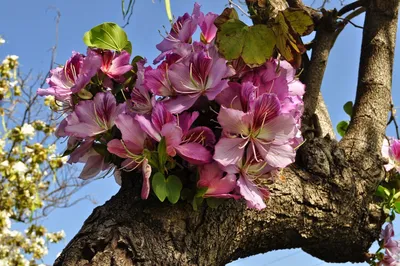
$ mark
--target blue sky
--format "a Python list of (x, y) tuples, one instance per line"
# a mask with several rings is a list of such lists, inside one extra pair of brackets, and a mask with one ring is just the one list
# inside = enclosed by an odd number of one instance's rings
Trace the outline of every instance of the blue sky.
[[(72, 0), (58, 0), (16, 1), (6, 0), (1, 2), (0, 33), (7, 42), (0, 47), (0, 59), (9, 54), (19, 55), (23, 73), (32, 69), (36, 72), (47, 72), (51, 53), (50, 48), (55, 44), (55, 8), (61, 12), (61, 20), (59, 26), (57, 57), (56, 63), (63, 64), (70, 56), (72, 51), (85, 52), (86, 48), (82, 40), (83, 33), (96, 25), (106, 21), (110, 21), (123, 24), (119, 0), (88, 0), (84, 1)], [(349, 25), (342, 33), (332, 51), (322, 89), (334, 125), (347, 118), (341, 106), (346, 102), (354, 99), (356, 86), (362, 31)], [(169, 23), (162, 3), (157, 0), (137, 0), (130, 23), (125, 29), (133, 45), (133, 54), (147, 57), (150, 62), (159, 54), (154, 46), (162, 40), (158, 30), (163, 31), (163, 26), (168, 27)], [(44, 223), (50, 231), (64, 229), (67, 235), (67, 240), (60, 244), (50, 246), (49, 254), (45, 259), (45, 263), (50, 264), (54, 261), (56, 255), (78, 231), (95, 206), (90, 201), (85, 201), (66, 209), (58, 209), (45, 219)], [(290, 265), (319, 266), (327, 264), (297, 249), (271, 252), (235, 262), (230, 265)], [(89, 194), (101, 205), (118, 191), (119, 187), (111, 177), (91, 183), (76, 194), (75, 199)], [(221, 12), (228, 2), (227, 0), (197, 0), (202, 6), (203, 12)], [(192, 10), (194, 1), (190, 0), (171, 0), (172, 4), (173, 14), (177, 16)], [(400, 58), (397, 54), (394, 72), (393, 86), (395, 106), (400, 106), (400, 93), (397, 88), (400, 84), (398, 65)], [(353, 21), (361, 26), (363, 18), (359, 17)], [(394, 130), (390, 127), (388, 134), (393, 136)], [(400, 223), (396, 228), (400, 231)]]

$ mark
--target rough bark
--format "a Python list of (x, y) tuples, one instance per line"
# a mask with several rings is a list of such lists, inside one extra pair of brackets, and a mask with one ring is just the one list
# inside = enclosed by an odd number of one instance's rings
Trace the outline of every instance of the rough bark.
[(157, 199), (142, 201), (137, 198), (139, 185), (134, 182), (141, 179), (130, 176), (125, 177), (120, 192), (103, 206), (96, 208), (77, 235), (68, 245), (58, 259), (55, 265), (79, 266), (84, 265), (223, 265), (238, 258), (278, 249), (301, 247), (305, 251), (326, 261), (343, 262), (347, 261), (358, 262), (365, 260), (365, 253), (379, 233), (382, 221), (379, 210), (373, 206), (371, 194), (381, 173), (378, 160), (374, 157), (376, 171), (371, 171), (363, 165), (349, 165), (346, 161), (344, 153), (337, 146), (336, 142), (327, 138), (312, 140), (304, 145), (298, 159), (300, 165), (291, 167), (283, 172), (284, 181), (279, 181), (271, 188), (272, 196), (265, 211), (248, 210), (243, 203), (228, 201), (216, 209), (212, 209), (204, 207), (195, 212), (188, 203), (180, 203), (174, 206), (168, 203), (161, 204)]
[[(326, 261), (337, 262), (361, 262), (366, 260), (366, 252), (378, 235), (384, 219), (373, 198), (374, 192), (384, 173), (378, 147), (384, 133), (388, 109), (385, 105), (390, 103), (390, 89), (398, 4), (397, 0), (370, 0), (367, 7), (358, 90), (354, 115), (348, 133), (342, 142), (338, 143), (328, 136), (324, 138), (312, 138), (300, 147), (295, 164), (283, 171), (281, 179), (271, 186), (271, 198), (264, 211), (247, 210), (244, 203), (228, 200), (216, 209), (202, 207), (197, 212), (187, 203), (181, 202), (175, 205), (160, 202), (153, 197), (146, 201), (139, 200), (140, 179), (130, 174), (124, 175), (122, 189), (104, 205), (95, 209), (80, 231), (62, 252), (54, 265), (222, 265), (238, 258), (272, 250), (299, 247), (310, 254)], [(354, 155), (364, 152), (362, 160)], [(376, 142), (367, 145), (364, 137), (370, 142)]]

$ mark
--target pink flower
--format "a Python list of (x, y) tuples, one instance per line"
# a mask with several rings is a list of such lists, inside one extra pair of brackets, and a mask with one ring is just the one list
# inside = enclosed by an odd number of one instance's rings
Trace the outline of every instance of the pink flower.
[(199, 167), (199, 172), (200, 178), (196, 185), (200, 188), (208, 188), (203, 197), (229, 198), (233, 198), (237, 199), (241, 197), (235, 194), (232, 194), (236, 187), (236, 183), (237, 177), (233, 174), (226, 174), (224, 177), (224, 171), (222, 171), (217, 162), (212, 162), (214, 163), (207, 164)]
[(81, 138), (92, 137), (107, 131), (113, 127), (115, 118), (125, 109), (125, 104), (117, 105), (115, 97), (109, 92), (105, 93), (101, 92), (96, 94), (93, 100), (88, 100), (79, 102), (74, 111), (66, 118), (67, 124), (64, 130), (67, 135)]
[(242, 82), (251, 81), (257, 88), (257, 97), (265, 93), (272, 93), (276, 94), (282, 105), (281, 110), (282, 113), (289, 113), (298, 121), (302, 115), (303, 109), (303, 103), (302, 98), (305, 92), (305, 85), (295, 78), (296, 70), (286, 61), (271, 59), (264, 64), (264, 65), (247, 72), (243, 77)]
[(144, 60), (142, 60), (137, 63), (138, 72), (137, 70), (137, 78), (135, 86), (131, 93), (131, 99), (128, 103), (129, 108), (132, 112), (140, 114), (151, 114), (152, 109), (155, 104), (155, 99), (152, 95), (150, 91), (144, 86), (144, 79), (145, 71), (151, 69), (151, 67), (144, 68), (144, 64), (147, 62)]
[(382, 149), (382, 156), (390, 161), (389, 162), (389, 163), (384, 166), (387, 172), (394, 168), (397, 170), (396, 171), (400, 173), (400, 140), (394, 139), (389, 139), (391, 140), (384, 139)]
[(108, 50), (103, 50), (105, 51), (101, 51), (102, 59), (102, 65), (100, 69), (104, 73), (109, 77), (119, 82), (122, 82), (126, 79), (122, 76), (128, 72), (132, 69), (132, 65), (130, 65), (130, 56), (125, 50), (120, 53)]
[(283, 168), (294, 161), (295, 151), (292, 145), (292, 140), (295, 136), (297, 131), (295, 122), (292, 116), (286, 114), (282, 114), (280, 108), (280, 103), (276, 95), (266, 93), (257, 98), (252, 105), (249, 112), (245, 112), (220, 106), (221, 108), (218, 116), (218, 120), (223, 129), (223, 135), (215, 147), (214, 160), (225, 166), (236, 163), (243, 158), (244, 150), (249, 150), (256, 161), (259, 162), (263, 160), (269, 165), (273, 167)]
[(97, 153), (93, 147), (94, 143), (94, 138), (87, 138), (81, 142), (79, 147), (72, 152), (68, 161), (71, 164), (80, 162), (81, 163), (85, 163), (85, 165), (80, 173), (79, 178), (86, 180), (94, 177), (98, 175), (102, 171), (108, 170), (111, 166), (110, 164), (105, 162), (104, 158), (101, 154)]
[(217, 29), (217, 28), (214, 24), (215, 19), (219, 16), (218, 15), (214, 13), (210, 12), (206, 15), (202, 14), (201, 12), (198, 21), (198, 26), (199, 24), (202, 34), (202, 38), (205, 42), (206, 43), (211, 43), (214, 39), (216, 35)]
[(125, 159), (122, 163), (122, 168), (130, 171), (139, 168), (142, 172), (143, 182), (141, 196), (142, 199), (148, 199), (150, 188), (149, 180), (151, 175), (152, 169), (147, 159), (143, 154), (144, 149), (147, 136), (140, 127), (139, 123), (135, 120), (133, 116), (124, 113), (119, 115), (115, 120), (115, 124), (122, 134), (122, 140), (114, 139), (107, 143), (107, 150), (111, 153), (116, 155), (121, 158)]
[(385, 228), (386, 229), (382, 230), (380, 237), (383, 241), (383, 247), (390, 251), (391, 254), (395, 254), (396, 255), (400, 253), (400, 243), (397, 241), (392, 239), (394, 236), (394, 232), (392, 223), (388, 223)]
[(213, 52), (208, 53), (201, 51), (192, 54), (190, 57), (183, 58), (183, 59), (170, 66), (168, 74), (169, 80), (177, 96), (169, 99), (165, 103), (168, 110), (173, 113), (179, 113), (188, 109), (195, 103), (200, 96), (205, 95), (210, 100), (214, 100), (217, 95), (223, 90), (228, 87), (228, 81), (225, 79), (233, 74), (233, 70), (226, 65), (226, 60), (220, 57)]
[(145, 132), (141, 128), (138, 122), (134, 118), (134, 117), (128, 114), (120, 114), (115, 120), (115, 124), (120, 131), (122, 135), (122, 140), (114, 139), (108, 142), (107, 147), (109, 152), (116, 155), (121, 158), (126, 159), (122, 164), (123, 168), (133, 169), (140, 165), (143, 161), (145, 159), (142, 154), (147, 136)]
[(185, 160), (194, 165), (200, 165), (211, 162), (212, 157), (211, 152), (204, 147), (207, 142), (214, 142), (215, 138), (214, 135), (210, 129), (202, 127), (198, 128), (189, 129), (194, 121), (198, 114), (197, 112), (190, 115), (184, 115), (185, 118), (180, 120), (184, 126), (182, 129), (177, 122), (178, 120), (171, 113), (167, 111), (162, 103), (158, 103), (154, 108), (150, 119), (142, 115), (137, 115), (136, 119), (139, 123), (142, 129), (151, 137), (159, 143), (164, 136), (166, 143), (167, 154), (173, 157), (177, 155), (177, 154)]
[(190, 44), (192, 36), (197, 29), (198, 19), (200, 15), (200, 4), (195, 3), (192, 15), (185, 13), (182, 17), (178, 17), (177, 21), (173, 25), (171, 30), (167, 37), (165, 37), (163, 41), (156, 46), (158, 50), (162, 52), (153, 62), (155, 64), (159, 62), (168, 54), (172, 52), (175, 48), (181, 44)]
[(181, 57), (175, 54), (170, 54), (166, 56), (166, 60), (161, 63), (156, 69), (151, 69), (151, 67), (145, 69), (144, 77), (143, 86), (154, 94), (160, 96), (174, 96), (175, 92), (170, 81), (168, 76), (169, 72), (170, 66), (180, 59)]
[(71, 58), (66, 63), (64, 67), (58, 67), (50, 71), (50, 77), (46, 80), (50, 87), (47, 89), (38, 89), (38, 95), (42, 96), (53, 95), (57, 101), (72, 103), (71, 98), (71, 94), (78, 92), (86, 86), (101, 67), (101, 56), (89, 49), (87, 57), (74, 51)]
[(257, 162), (252, 156), (251, 151), (248, 151), (246, 160), (243, 159), (237, 162), (236, 165), (230, 165), (224, 168), (229, 174), (238, 174), (239, 178), (237, 182), (237, 186), (240, 194), (245, 198), (248, 208), (254, 208), (260, 210), (266, 207), (264, 200), (269, 197), (269, 192), (265, 185), (267, 183), (271, 182), (274, 178), (275, 170), (264, 162)]

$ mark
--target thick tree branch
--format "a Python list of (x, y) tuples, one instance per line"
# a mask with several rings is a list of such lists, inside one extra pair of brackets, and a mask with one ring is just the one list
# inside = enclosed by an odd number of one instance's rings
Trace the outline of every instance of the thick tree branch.
[[(334, 26), (336, 15), (334, 11), (326, 11), (316, 28), (316, 34), (312, 51), (310, 62), (306, 65), (303, 77), (301, 79), (306, 85), (306, 92), (304, 96), (304, 111), (302, 123), (303, 125), (302, 132), (303, 130), (303, 136), (309, 139), (322, 134), (320, 128), (314, 124), (318, 122), (319, 118), (315, 115), (319, 101), (321, 101), (322, 97), (320, 91), (328, 60), (335, 36), (335, 28)], [(334, 134), (330, 137), (334, 138)]]
[[(301, 247), (305, 251), (326, 261), (342, 262), (347, 261), (358, 262), (365, 261), (365, 254), (373, 241), (378, 236), (382, 221), (380, 211), (374, 208), (371, 195), (370, 180), (376, 180), (376, 175), (381, 175), (383, 171), (372, 171), (362, 162), (353, 166), (347, 163), (343, 152), (337, 148), (336, 142), (328, 139), (314, 139), (305, 144), (299, 154), (299, 166), (289, 168), (282, 173), (283, 181), (277, 181), (271, 189), (271, 197), (266, 210), (258, 211), (248, 209), (241, 203), (229, 200), (215, 210), (204, 206), (195, 212), (189, 204), (182, 202), (175, 205), (160, 202), (154, 197), (144, 202), (138, 198), (140, 187), (138, 176), (125, 176), (120, 192), (103, 206), (95, 209), (76, 236), (68, 245), (58, 259), (55, 265), (71, 266), (92, 265), (222, 265), (238, 258), (278, 249)], [(374, 169), (379, 169), (380, 160), (371, 157), (368, 161), (375, 162)]]
[(367, 152), (380, 153), (382, 142), (386, 127), (391, 100), (391, 91), (395, 44), (397, 28), (399, 0), (369, 0), (366, 4), (366, 13), (363, 36), (357, 91), (353, 114), (347, 133), (343, 139), (341, 144), (355, 160), (358, 156), (362, 157)]

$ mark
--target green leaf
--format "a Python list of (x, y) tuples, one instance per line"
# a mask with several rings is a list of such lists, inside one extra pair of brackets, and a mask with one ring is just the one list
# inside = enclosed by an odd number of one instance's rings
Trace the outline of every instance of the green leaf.
[(396, 213), (400, 213), (400, 202), (395, 202), (394, 205), (395, 211)]
[(126, 32), (118, 25), (116, 23), (108, 22), (98, 25), (85, 33), (83, 39), (84, 42), (88, 47), (104, 49), (113, 50), (120, 52), (123, 50), (127, 51), (130, 55), (132, 52), (132, 43), (128, 40)]
[(198, 208), (202, 203), (204, 199), (203, 197), (194, 197), (192, 203), (193, 208), (196, 212), (198, 209)]
[(153, 176), (152, 181), (152, 188), (154, 192), (161, 202), (163, 202), (165, 199), (167, 195), (167, 186), (165, 180), (165, 178), (163, 174), (159, 172), (158, 172)]
[(207, 205), (212, 208), (216, 208), (222, 204), (224, 200), (225, 199), (217, 198), (206, 198)]
[[(261, 65), (272, 56), (276, 42), (273, 30), (266, 25), (259, 24), (252, 26), (248, 26), (240, 20), (234, 18), (230, 18), (224, 22), (220, 22), (216, 40), (219, 50), (227, 60), (233, 60), (241, 57), (246, 64), (253, 65)], [(220, 21), (224, 21), (224, 19), (220, 19)]]
[(396, 200), (400, 197), (400, 192), (398, 192), (394, 194), (393, 199)]
[(239, 17), (237, 11), (233, 8), (225, 8), (221, 15), (220, 15), (215, 19), (214, 24), (219, 28), (222, 24), (226, 23), (229, 19), (239, 20)]
[(348, 102), (344, 104), (343, 108), (347, 115), (348, 114), (351, 118), (352, 114), (353, 108), (353, 103), (352, 101), (348, 101)]
[(165, 164), (167, 160), (168, 156), (166, 150), (166, 142), (164, 136), (159, 143), (157, 148), (159, 163), (159, 169), (162, 173), (164, 170)]
[(339, 135), (342, 137), (344, 136), (347, 130), (349, 123), (346, 121), (340, 121), (337, 126), (337, 130)]
[(167, 178), (166, 183), (167, 198), (172, 204), (174, 204), (179, 200), (181, 191), (182, 189), (182, 183), (180, 179), (177, 176), (171, 175)]
[(314, 27), (314, 23), (311, 16), (304, 10), (302, 9), (288, 8), (283, 11), (282, 12), (286, 21), (291, 27), (295, 32), (301, 36), (304, 36), (309, 34), (313, 31)]
[(197, 191), (196, 195), (194, 196), (199, 197), (203, 197), (206, 192), (207, 192), (208, 188), (209, 187), (200, 187), (202, 188), (198, 188)]
[(388, 198), (389, 195), (390, 197), (390, 191), (386, 188), (380, 185), (379, 185), (375, 193), (378, 196), (384, 199)]

